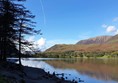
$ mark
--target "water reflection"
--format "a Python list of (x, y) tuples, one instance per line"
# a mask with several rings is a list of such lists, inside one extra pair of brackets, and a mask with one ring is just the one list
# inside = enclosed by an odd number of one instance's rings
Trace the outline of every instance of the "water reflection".
[[(23, 64), (26, 65), (26, 64), (30, 66), (32, 66), (45, 69), (46, 72), (50, 71), (50, 73), (56, 72), (54, 73), (59, 74), (65, 73), (64, 74), (65, 78), (71, 80), (75, 79), (75, 80), (79, 81), (79, 77), (80, 78), (85, 81), (83, 82), (86, 83), (117, 83), (118, 81), (118, 60), (116, 59), (31, 59), (27, 60), (23, 60)], [(28, 64), (27, 63), (27, 61), (29, 61)], [(59, 77), (61, 77), (60, 75)]]
[(118, 81), (118, 60), (114, 59), (74, 59), (76, 60), (72, 59), (70, 60), (63, 60), (55, 61), (57, 60), (49, 61), (45, 61), (49, 64), (52, 65), (56, 68), (61, 68), (66, 69), (64, 68), (72, 69), (72, 68), (76, 70), (81, 74), (91, 76), (89, 77), (93, 77), (97, 79), (100, 79), (108, 81), (109, 80), (113, 80)]

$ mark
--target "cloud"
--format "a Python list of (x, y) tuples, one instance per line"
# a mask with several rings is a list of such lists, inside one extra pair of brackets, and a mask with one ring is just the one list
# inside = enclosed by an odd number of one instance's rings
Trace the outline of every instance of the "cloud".
[(44, 50), (46, 42), (46, 39), (42, 37), (37, 40), (36, 41), (35, 36), (32, 36), (27, 39), (29, 42), (33, 42), (34, 45), (30, 47), (36, 49)]
[(112, 20), (112, 24), (114, 25), (109, 25), (103, 24), (102, 27), (105, 28), (106, 32), (112, 34), (118, 34), (117, 24), (114, 22), (118, 22), (118, 17), (116, 17)]
[(108, 26), (106, 29), (106, 30), (108, 33), (111, 32), (116, 32), (117, 30), (118, 29), (114, 26)]
[(39, 46), (37, 47), (41, 47), (45, 45), (46, 41), (46, 39), (42, 37), (40, 39), (36, 41), (36, 44)]
[(102, 25), (103, 28), (107, 28), (107, 25), (105, 24)]
[(118, 34), (118, 30), (116, 26), (107, 26), (106, 28), (106, 32), (109, 33)]
[(118, 17), (117, 17), (113, 19), (113, 23), (114, 22), (118, 21)]

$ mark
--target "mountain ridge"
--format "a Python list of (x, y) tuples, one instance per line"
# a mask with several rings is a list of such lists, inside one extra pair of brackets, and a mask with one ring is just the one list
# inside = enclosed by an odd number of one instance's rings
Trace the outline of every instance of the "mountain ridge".
[(114, 36), (96, 36), (98, 37), (88, 38), (90, 39), (81, 40), (75, 44), (103, 44), (108, 43), (106, 42)]
[(46, 50), (45, 52), (59, 52), (72, 51), (76, 51), (87, 52), (102, 51), (106, 51), (104, 52), (109, 51), (118, 51), (118, 35), (114, 35), (116, 36), (99, 36), (83, 40), (81, 40), (75, 44), (69, 44), (71, 45), (67, 44), (68, 45), (64, 44), (57, 44)]

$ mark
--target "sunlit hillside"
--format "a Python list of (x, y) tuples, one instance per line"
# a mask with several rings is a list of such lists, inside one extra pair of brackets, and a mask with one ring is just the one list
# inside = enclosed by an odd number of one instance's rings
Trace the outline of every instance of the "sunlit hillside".
[(46, 52), (58, 52), (71, 51), (75, 51), (88, 52), (92, 52), (97, 51), (97, 52), (101, 51), (105, 52), (103, 51), (107, 52), (105, 51), (117, 51), (118, 49), (118, 35), (114, 35), (116, 36), (102, 36), (88, 39), (79, 41), (77, 44), (72, 44), (74, 45), (70, 44), (72, 45), (60, 44), (54, 45), (54, 46), (46, 50)]

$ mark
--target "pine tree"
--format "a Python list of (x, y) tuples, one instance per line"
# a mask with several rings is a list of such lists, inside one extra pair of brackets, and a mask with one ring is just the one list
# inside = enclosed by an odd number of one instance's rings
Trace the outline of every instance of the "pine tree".
[(7, 53), (7, 50), (11, 49), (9, 48), (12, 47), (16, 48), (18, 44), (19, 46), (19, 63), (21, 66), (21, 51), (22, 47), (21, 45), (25, 46), (32, 45), (32, 44), (24, 39), (25, 34), (26, 35), (30, 35), (40, 33), (40, 29), (39, 31), (35, 30), (34, 29), (35, 25), (34, 27), (35, 22), (32, 21), (32, 20), (35, 16), (21, 4), (17, 4), (13, 2), (16, 1), (26, 1), (24, 0), (0, 0), (0, 33), (1, 31), (0, 36), (0, 59), (5, 60), (6, 60)]

